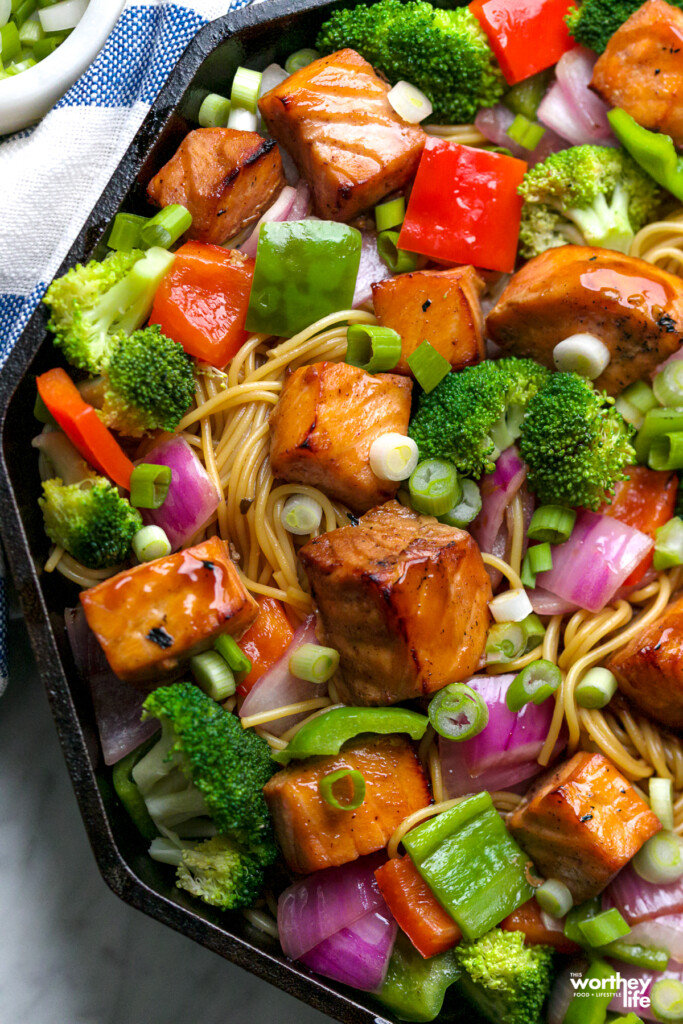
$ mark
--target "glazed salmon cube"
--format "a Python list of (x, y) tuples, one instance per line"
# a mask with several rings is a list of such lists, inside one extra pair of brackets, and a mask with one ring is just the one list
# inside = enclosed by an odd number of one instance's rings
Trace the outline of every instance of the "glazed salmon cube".
[(316, 213), (325, 220), (348, 221), (392, 192), (401, 188), (414, 177), (426, 138), (422, 128), (402, 120), (391, 106), (387, 98), (390, 86), (376, 74), (371, 65), (352, 49), (345, 49), (315, 61), (291, 75), (261, 98), (258, 105), (271, 133), (292, 155), (302, 176), (307, 180), (313, 195)]
[(363, 512), (395, 495), (400, 484), (376, 478), (370, 467), (369, 452), (374, 440), (387, 432), (407, 434), (410, 413), (412, 382), (403, 377), (389, 374), (370, 375), (363, 370), (345, 363), (324, 362), (298, 368), (285, 381), (278, 403), (270, 417), (271, 436), (270, 459), (274, 475), (285, 481), (317, 486), (331, 498), (339, 500), (356, 512)]
[(298, 553), (318, 609), (320, 631), (329, 645), (340, 651), (340, 666), (336, 680), (341, 699), (347, 704), (386, 705), (427, 695), (452, 682), (468, 679), (476, 670), (485, 646), (490, 617), (488, 607), (492, 588), (478, 546), (469, 533), (442, 524), (430, 516), (422, 516), (392, 501), (364, 515), (356, 526), (337, 529), (308, 542)]
[[(273, 819), (277, 838), (288, 866), (294, 871), (304, 874), (349, 862), (383, 848), (404, 817), (431, 803), (430, 790), (411, 742), (403, 737), (391, 736), (354, 742), (338, 755), (326, 757), (312, 757), (289, 766), (272, 777), (263, 789)], [(337, 810), (325, 802), (319, 793), (319, 782), (327, 774), (344, 768), (355, 769), (362, 773), (366, 786), (364, 802), (356, 810)], [(340, 781), (337, 797), (342, 803), (347, 797)]]
[(242, 584), (224, 541), (215, 536), (202, 543), (171, 555), (124, 571), (81, 593), (80, 597), (87, 621), (103, 649), (112, 670), (121, 679), (136, 682), (177, 675), (180, 665), (188, 658), (212, 646), (218, 636), (226, 632), (239, 638), (257, 617), (258, 605)]
[(453, 370), (459, 370), (482, 361), (485, 355), (483, 332), (483, 320), (480, 298), (485, 283), (472, 266), (464, 266), (446, 270), (427, 270), (403, 274), (372, 285), (374, 309), (379, 323), (396, 331), (402, 338), (401, 358), (392, 372), (412, 375), (406, 358), (425, 340), (449, 361)]
[(189, 238), (208, 243), (221, 244), (255, 221), (275, 199), (285, 184), (280, 153), (274, 139), (264, 139), (257, 133), (225, 128), (198, 128), (187, 135), (174, 155), (149, 182), (147, 193), (151, 203), (161, 207), (177, 203), (186, 207), (193, 216), (193, 222), (187, 234)]
[(523, 848), (528, 853), (542, 877), (559, 879), (567, 885), (576, 904), (598, 895), (638, 851), (644, 843), (661, 829), (660, 821), (630, 784), (603, 754), (581, 752), (539, 779), (512, 815), (508, 827)]
[(620, 691), (628, 697), (643, 713), (664, 725), (673, 728), (683, 728), (683, 597), (678, 597), (658, 618), (630, 640), (626, 645), (611, 656), (606, 666), (617, 676)]

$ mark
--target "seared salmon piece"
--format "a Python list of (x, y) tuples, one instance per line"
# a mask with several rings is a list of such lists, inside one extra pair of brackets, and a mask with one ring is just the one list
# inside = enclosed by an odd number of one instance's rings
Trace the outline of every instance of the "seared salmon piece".
[(603, 754), (581, 752), (538, 779), (509, 820), (508, 827), (543, 877), (559, 879), (567, 885), (576, 904), (597, 896), (636, 853), (644, 843), (661, 829), (660, 821), (630, 784)]
[(421, 127), (403, 121), (393, 109), (386, 97), (391, 87), (376, 74), (371, 65), (352, 49), (345, 49), (314, 61), (292, 75), (259, 99), (260, 111), (271, 133), (292, 155), (302, 176), (308, 181), (314, 199), (315, 211), (321, 218), (342, 221), (350, 220), (411, 180), (415, 175), (426, 137)]
[(683, 147), (683, 11), (662, 0), (647, 0), (644, 4), (628, 18), (612, 36), (594, 68), (591, 85), (609, 105), (623, 109), (644, 127), (670, 135), (678, 147)]
[(279, 400), (270, 417), (271, 436), (270, 459), (274, 475), (285, 481), (317, 486), (331, 498), (339, 500), (356, 512), (362, 512), (396, 495), (399, 483), (378, 479), (370, 468), (369, 454), (373, 441), (387, 432), (407, 434), (410, 414), (412, 383), (404, 377), (384, 373), (372, 375), (350, 364), (323, 362), (298, 368), (286, 378)]
[[(392, 736), (355, 741), (336, 756), (314, 757), (292, 764), (275, 774), (264, 787), (264, 794), (273, 819), (277, 838), (290, 870), (304, 874), (349, 862), (383, 848), (397, 827), (405, 817), (430, 804), (431, 794), (421, 766), (411, 742), (404, 737)], [(329, 773), (346, 768), (361, 771), (366, 785), (364, 802), (355, 810), (337, 810), (325, 802), (319, 792), (319, 781)], [(335, 788), (335, 795), (342, 804), (351, 792), (347, 782), (340, 781)]]
[(219, 634), (228, 633), (239, 638), (257, 617), (258, 605), (242, 584), (224, 541), (215, 536), (206, 541), (171, 555), (124, 571), (81, 593), (80, 598), (88, 624), (96, 636), (114, 673), (121, 679), (136, 682), (176, 675), (182, 661), (212, 646)]
[(439, 523), (435, 518), (419, 515), (393, 500), (363, 516), (356, 527), (343, 527), (307, 542), (299, 553), (319, 613), (319, 627), (326, 643), (341, 652), (337, 684), (343, 702), (364, 705), (386, 705), (427, 695), (450, 683), (469, 678), (476, 670), (485, 645), (489, 620), (488, 602), (492, 597), (491, 585), (478, 546), (468, 533)]
[(601, 248), (568, 245), (549, 250), (530, 260), (514, 275), (487, 319), (487, 334), (508, 353), (531, 358), (554, 370), (553, 349), (561, 341), (577, 333), (587, 332), (599, 337), (611, 352), (611, 362), (595, 382), (596, 387), (614, 395), (647, 374), (679, 348), (683, 339), (683, 279), (642, 260)]
[(274, 139), (264, 139), (257, 133), (224, 128), (198, 128), (187, 135), (172, 158), (161, 169), (149, 183), (147, 192), (150, 202), (160, 207), (178, 203), (186, 207), (193, 216), (193, 222), (187, 234), (189, 238), (208, 243), (221, 244), (255, 221), (275, 199), (285, 184), (280, 153)]
[(407, 359), (423, 341), (427, 341), (450, 362), (452, 369), (457, 370), (479, 363), (485, 356), (480, 296), (484, 288), (484, 282), (472, 266), (463, 266), (445, 270), (424, 270), (393, 277), (372, 286), (374, 309), (379, 323), (396, 331), (402, 338), (401, 358), (392, 372), (411, 375)]
[(659, 618), (647, 626), (624, 647), (613, 654), (607, 663), (607, 667), (617, 676), (620, 691), (634, 703), (643, 713), (664, 725), (674, 728), (683, 728), (683, 595), (667, 607)]

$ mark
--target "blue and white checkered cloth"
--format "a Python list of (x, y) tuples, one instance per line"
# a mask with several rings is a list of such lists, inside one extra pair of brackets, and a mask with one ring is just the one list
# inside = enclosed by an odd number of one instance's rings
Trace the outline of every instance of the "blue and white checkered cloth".
[[(181, 53), (201, 26), (228, 11), (244, 6), (250, 0), (129, 0), (119, 20), (95, 62), (37, 126), (0, 140), (0, 371), (11, 350), (90, 211), (100, 195)], [(7, 683), (6, 602), (0, 552), (0, 695)]]

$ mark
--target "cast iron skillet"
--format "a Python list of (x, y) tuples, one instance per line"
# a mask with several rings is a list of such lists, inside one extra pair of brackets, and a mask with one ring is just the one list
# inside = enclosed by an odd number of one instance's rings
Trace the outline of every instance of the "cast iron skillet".
[[(393, 1022), (370, 997), (321, 978), (283, 957), (277, 942), (253, 928), (238, 914), (221, 914), (175, 889), (171, 871), (147, 857), (146, 844), (128, 820), (111, 787), (110, 772), (102, 763), (88, 688), (78, 676), (65, 638), (63, 608), (77, 604), (77, 588), (58, 574), (41, 574), (48, 547), (37, 502), (40, 486), (36, 459), (29, 443), (40, 428), (33, 416), (36, 375), (61, 362), (46, 332), (47, 312), (43, 305), (33, 315), (0, 376), (0, 520), (1, 534), (80, 810), (100, 872), (111, 889), (125, 901), (345, 1024)], [(239, 63), (260, 69), (313, 42), (318, 28), (333, 6), (328, 0), (275, 0), (225, 16), (202, 29), (183, 54), (56, 275), (77, 263), (105, 255), (102, 238), (111, 219), (121, 206), (130, 212), (149, 213), (143, 189), (196, 122), (197, 107), (208, 90), (228, 95), (233, 74)], [(451, 1006), (441, 1017), (477, 1024), (476, 1012)]]

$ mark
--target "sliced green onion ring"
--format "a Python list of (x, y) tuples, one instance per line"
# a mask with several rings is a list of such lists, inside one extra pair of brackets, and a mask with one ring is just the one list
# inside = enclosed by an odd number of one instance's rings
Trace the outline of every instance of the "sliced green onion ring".
[(407, 358), (407, 362), (414, 377), (424, 392), (429, 394), (451, 371), (451, 363), (427, 341), (423, 341)]
[(380, 257), (394, 275), (414, 271), (417, 266), (417, 255), (413, 253), (398, 248), (399, 232), (389, 230), (380, 232), (377, 238), (377, 249)]
[(171, 553), (172, 546), (164, 530), (156, 525), (147, 525), (136, 532), (132, 539), (132, 549), (140, 562), (149, 562), (165, 557)]
[(230, 100), (232, 109), (241, 108), (256, 114), (258, 100), (262, 77), (261, 72), (239, 66), (235, 73), (232, 84)]
[(313, 48), (303, 48), (292, 53), (285, 62), (284, 68), (288, 75), (294, 74), (297, 71), (309, 65), (320, 57), (319, 51)]
[(219, 94), (213, 93), (209, 93), (203, 100), (199, 109), (197, 120), (201, 127), (226, 127), (231, 109), (231, 104), (229, 99)]
[(613, 673), (606, 668), (594, 667), (585, 674), (575, 689), (575, 697), (577, 704), (581, 707), (589, 709), (600, 709), (607, 706), (617, 690), (617, 680)]
[(660, 471), (677, 470), (683, 468), (683, 430), (678, 432), (660, 435), (654, 438), (650, 447), (648, 455), (648, 464), (650, 468)]
[(615, 408), (625, 421), (633, 426), (638, 431), (642, 425), (644, 420), (644, 415), (621, 394), (615, 400)]
[(308, 495), (301, 494), (299, 495), (292, 495), (286, 500), (281, 513), (281, 522), (286, 531), (298, 536), (304, 536), (310, 534), (319, 528), (322, 519), (323, 511), (322, 507), (317, 500)]
[(374, 212), (375, 216), (376, 228), (378, 233), (400, 226), (405, 218), (406, 206), (405, 198), (402, 195), (393, 199), (386, 201), (375, 207)]
[(225, 700), (235, 693), (236, 685), (234, 675), (228, 664), (216, 650), (210, 650), (190, 658), (190, 668), (199, 687), (210, 697), (219, 702)]
[(645, 415), (643, 423), (634, 441), (634, 445), (638, 461), (643, 464), (647, 462), (649, 453), (654, 440), (661, 435), (674, 434), (683, 431), (683, 410), (657, 407), (648, 411)]
[(655, 546), (653, 564), (656, 571), (660, 571), (683, 564), (683, 521), (678, 517), (674, 517), (655, 531)]
[(441, 690), (431, 699), (428, 710), (429, 719), (434, 729), (439, 735), (451, 740), (462, 741), (477, 735), (486, 727), (489, 717), (488, 707), (480, 694), (463, 682), (449, 684)]
[(340, 656), (338, 651), (332, 648), (310, 643), (301, 646), (294, 651), (289, 659), (289, 671), (296, 677), (313, 683), (320, 684), (327, 682), (334, 674), (338, 666)]
[(558, 343), (553, 350), (553, 360), (558, 371), (565, 372), (574, 372), (591, 380), (596, 379), (608, 367), (611, 357), (611, 353), (605, 344), (596, 336), (586, 333), (580, 333), (571, 336)]
[(169, 466), (163, 465), (140, 463), (134, 467), (130, 480), (130, 504), (137, 508), (157, 509), (162, 506), (168, 493), (172, 477), (172, 472)]
[(214, 643), (214, 648), (227, 663), (233, 672), (250, 672), (252, 668), (252, 662), (238, 645), (234, 637), (228, 634), (221, 634)]
[(148, 222), (148, 218), (128, 213), (117, 213), (114, 219), (106, 245), (111, 249), (118, 251), (128, 252), (141, 247), (140, 230)]
[(559, 544), (569, 539), (575, 523), (577, 514), (576, 510), (556, 505), (545, 505), (535, 510), (533, 514), (526, 534), (530, 540), (544, 542), (552, 544)]
[(650, 808), (659, 819), (664, 830), (673, 831), (674, 825), (673, 790), (672, 780), (658, 777), (650, 777), (649, 784)]
[(528, 548), (527, 554), (531, 571), (535, 574), (552, 569), (553, 563), (551, 545), (546, 541), (535, 545)]
[(369, 457), (371, 471), (380, 479), (398, 482), (407, 479), (411, 476), (418, 463), (418, 446), (412, 438), (395, 432), (390, 432), (375, 439), (370, 448)]
[(514, 588), (497, 595), (489, 602), (489, 609), (495, 621), (499, 623), (510, 622), (521, 622), (534, 612), (531, 602), (524, 588)]
[(422, 91), (406, 81), (398, 81), (387, 94), (387, 98), (390, 104), (399, 116), (405, 121), (411, 124), (417, 124), (431, 115), (433, 111), (432, 103)]
[(478, 485), (471, 479), (460, 479), (462, 494), (459, 502), (448, 512), (438, 517), (440, 522), (461, 529), (469, 525), (480, 513), (482, 506), (482, 499)]
[(658, 401), (654, 393), (653, 388), (640, 379), (629, 386), (621, 393), (623, 397), (644, 416), (651, 410), (657, 407)]
[(668, 364), (654, 379), (652, 389), (655, 398), (662, 406), (681, 408), (683, 404), (683, 361), (677, 360)]
[(531, 120), (522, 113), (517, 113), (514, 120), (508, 129), (506, 133), (510, 139), (528, 151), (532, 151), (537, 147), (544, 135), (546, 130), (540, 123)]
[(506, 703), (509, 710), (513, 712), (519, 712), (527, 703), (541, 704), (555, 693), (562, 683), (562, 676), (559, 668), (549, 660), (539, 659), (532, 662), (519, 672), (508, 688), (506, 696)]
[(592, 947), (599, 947), (622, 938), (632, 932), (630, 927), (615, 906), (579, 923), (579, 929), (587, 943)]
[(547, 879), (541, 886), (534, 890), (534, 897), (543, 911), (555, 918), (563, 918), (573, 906), (573, 899), (570, 891), (564, 883), (557, 879)]
[[(365, 780), (361, 772), (355, 769), (343, 768), (327, 774), (320, 779), (318, 788), (321, 798), (330, 806), (337, 810), (347, 811), (356, 809), (361, 806), (365, 799), (366, 787)], [(342, 802), (334, 795), (334, 786), (344, 780), (351, 782), (353, 788), (351, 798)]]
[(536, 575), (532, 570), (528, 550), (524, 557), (520, 573), (520, 578), (525, 588), (534, 589), (536, 585)]
[(170, 204), (163, 209), (141, 226), (139, 235), (142, 245), (148, 248), (158, 246), (163, 249), (167, 249), (179, 239), (192, 225), (192, 215), (182, 204)]
[(665, 885), (678, 880), (683, 874), (683, 842), (675, 833), (662, 831), (647, 840), (632, 860), (633, 868), (640, 877), (654, 884)]
[(543, 641), (545, 628), (535, 613), (528, 616), (523, 622), (517, 623), (510, 622), (496, 623), (489, 629), (485, 651), (488, 664), (501, 664), (513, 661), (539, 646)]
[(411, 504), (416, 511), (426, 515), (440, 516), (450, 510), (460, 499), (462, 492), (456, 468), (453, 464), (441, 459), (429, 459), (419, 463), (411, 475), (409, 481)]
[(395, 367), (401, 356), (401, 336), (390, 328), (377, 325), (352, 324), (347, 328), (347, 349), (345, 362), (372, 374), (388, 371)]
[(680, 980), (667, 978), (655, 981), (650, 990), (650, 1006), (657, 1019), (662, 1022), (683, 1021), (683, 984)]

